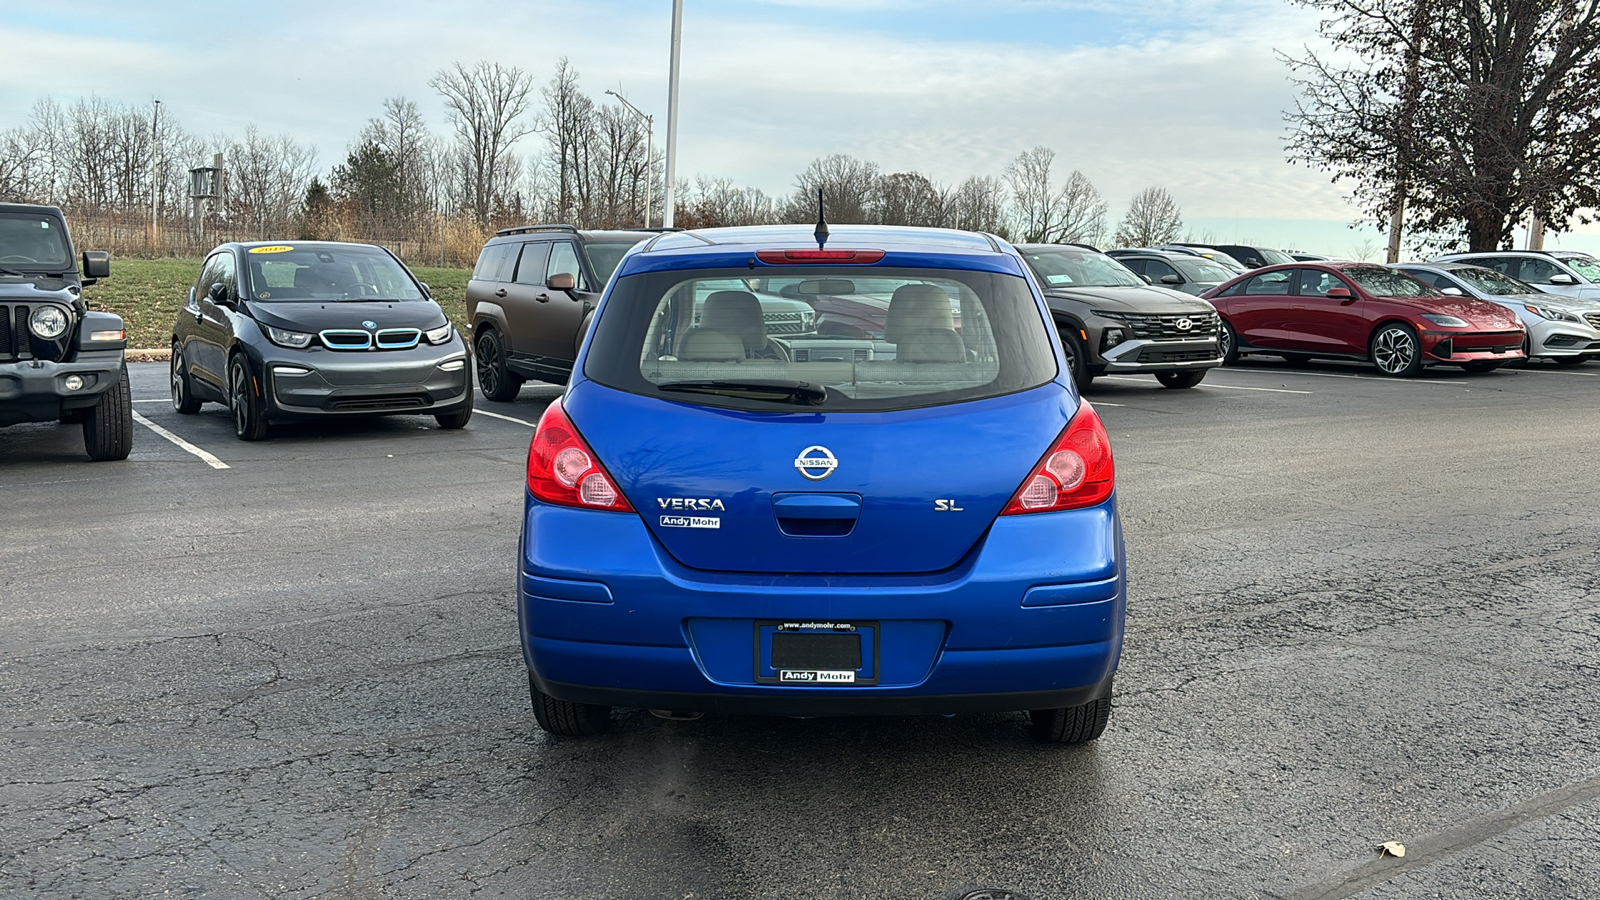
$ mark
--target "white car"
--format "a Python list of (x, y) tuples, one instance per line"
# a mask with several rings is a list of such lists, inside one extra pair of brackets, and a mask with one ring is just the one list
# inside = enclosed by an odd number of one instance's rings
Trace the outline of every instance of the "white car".
[(1539, 291), (1533, 286), (1497, 271), (1467, 262), (1436, 262), (1423, 264), (1409, 263), (1392, 267), (1436, 287), (1448, 294), (1472, 297), (1507, 307), (1516, 313), (1527, 329), (1528, 335), (1525, 351), (1530, 358), (1547, 358), (1561, 365), (1575, 365), (1600, 356), (1600, 298), (1576, 299)]
[(1542, 292), (1578, 299), (1600, 302), (1600, 261), (1582, 251), (1499, 251), (1449, 254), (1434, 258), (1431, 262), (1463, 262), (1491, 269), (1533, 286)]

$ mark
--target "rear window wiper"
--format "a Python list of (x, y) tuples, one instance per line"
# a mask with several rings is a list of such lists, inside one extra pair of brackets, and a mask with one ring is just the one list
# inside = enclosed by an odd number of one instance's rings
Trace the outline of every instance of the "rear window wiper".
[(744, 381), (722, 380), (693, 380), (662, 383), (656, 386), (661, 391), (712, 394), (752, 399), (780, 401), (806, 405), (819, 405), (825, 402), (828, 396), (826, 388), (819, 384), (801, 381), (777, 380), (756, 380)]

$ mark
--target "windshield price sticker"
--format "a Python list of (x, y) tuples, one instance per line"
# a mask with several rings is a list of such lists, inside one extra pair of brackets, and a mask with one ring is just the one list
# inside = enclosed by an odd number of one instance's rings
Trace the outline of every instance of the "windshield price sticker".
[(276, 245), (272, 246), (266, 246), (250, 248), (248, 252), (252, 254), (269, 254), (286, 252), (290, 252), (294, 250), (293, 246)]

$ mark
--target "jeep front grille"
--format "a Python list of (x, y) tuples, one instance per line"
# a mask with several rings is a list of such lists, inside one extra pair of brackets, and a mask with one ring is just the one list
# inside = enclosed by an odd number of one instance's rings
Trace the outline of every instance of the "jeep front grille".
[(76, 333), (77, 315), (69, 308), (62, 308), (67, 315), (70, 325), (59, 339), (47, 340), (38, 337), (31, 332), (28, 321), (33, 308), (27, 305), (0, 303), (0, 362), (36, 358), (51, 362), (58, 362), (66, 358), (70, 344)]

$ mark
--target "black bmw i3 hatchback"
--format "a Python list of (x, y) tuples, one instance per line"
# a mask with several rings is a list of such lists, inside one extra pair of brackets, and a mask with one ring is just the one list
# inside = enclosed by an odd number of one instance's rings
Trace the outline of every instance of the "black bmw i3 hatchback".
[(464, 428), (473, 413), (470, 350), (423, 284), (389, 251), (373, 245), (326, 242), (224, 243), (209, 253), (172, 329), (171, 392), (175, 411), (193, 415), (207, 400), (230, 407), (239, 439), (264, 439), (270, 423), (333, 416), (416, 414), (434, 416), (442, 429)]

